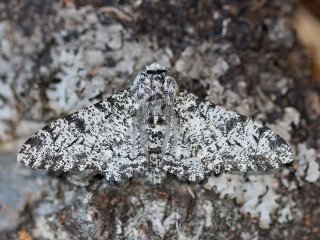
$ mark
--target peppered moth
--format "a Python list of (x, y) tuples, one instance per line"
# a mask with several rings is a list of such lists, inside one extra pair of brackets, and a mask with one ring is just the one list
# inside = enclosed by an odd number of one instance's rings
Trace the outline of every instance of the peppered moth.
[(218, 173), (222, 170), (238, 170), (242, 171), (263, 170), (278, 167), (293, 160), (293, 154), (288, 145), (281, 137), (266, 127), (244, 116), (208, 102), (204, 101), (192, 94), (185, 91), (179, 91), (179, 85), (171, 70), (154, 63), (147, 66), (132, 76), (125, 90), (120, 91), (107, 99), (51, 123), (31, 136), (22, 147), (18, 155), (18, 160), (26, 165), (37, 168), (66, 171), (92, 169), (101, 173), (107, 178), (118, 181), (138, 173), (145, 173), (150, 181), (156, 183), (161, 181), (166, 171), (186, 178), (191, 181), (202, 180), (208, 173)]

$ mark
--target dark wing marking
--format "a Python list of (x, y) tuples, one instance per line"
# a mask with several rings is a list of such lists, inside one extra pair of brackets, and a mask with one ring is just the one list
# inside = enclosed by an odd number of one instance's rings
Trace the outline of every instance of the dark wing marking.
[(139, 135), (134, 128), (133, 120), (132, 116), (135, 111), (132, 98), (127, 91), (122, 91), (105, 100), (63, 118), (58, 119), (37, 132), (23, 145), (18, 155), (18, 160), (26, 165), (36, 168), (67, 171), (74, 170), (94, 169), (105, 175), (107, 179), (119, 180), (125, 177), (130, 177), (136, 172), (140, 172), (145, 169), (146, 159), (142, 147), (137, 143), (139, 140)]
[(242, 171), (263, 170), (280, 167), (280, 164), (290, 163), (293, 159), (293, 154), (289, 146), (280, 136), (273, 132), (268, 128), (244, 116), (215, 105), (209, 102), (202, 101), (197, 97), (190, 93), (182, 92), (177, 95), (175, 104), (176, 120), (176, 124), (171, 130), (170, 142), (164, 157), (163, 169), (175, 174), (185, 177), (192, 181), (201, 180), (208, 173), (212, 172), (219, 173), (222, 169), (229, 170), (238, 170)]

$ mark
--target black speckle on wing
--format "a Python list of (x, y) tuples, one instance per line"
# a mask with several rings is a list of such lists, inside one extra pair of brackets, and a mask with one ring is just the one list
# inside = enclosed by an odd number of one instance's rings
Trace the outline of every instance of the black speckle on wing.
[(190, 105), (187, 109), (187, 111), (193, 112), (197, 110), (200, 104), (204, 102), (199, 98), (197, 98), (196, 100), (195, 98), (194, 104)]
[(108, 109), (105, 104), (104, 101), (103, 101), (96, 103), (94, 106), (95, 108), (102, 112), (107, 112), (108, 110)]
[(237, 121), (244, 124), (247, 120), (248, 118), (245, 116), (241, 114), (238, 114), (238, 118)]
[(46, 126), (42, 128), (42, 130), (47, 132), (51, 134), (54, 130), (55, 128), (53, 124), (50, 124), (46, 125)]
[(75, 115), (76, 115), (76, 113), (72, 113), (74, 114), (71, 114), (67, 116), (64, 117), (64, 118), (67, 122), (72, 123)]
[(209, 102), (211, 103), (208, 104), (209, 108), (214, 109), (217, 105), (213, 103)]
[(74, 124), (75, 126), (78, 130), (80, 132), (84, 133), (86, 128), (86, 124), (87, 124), (83, 119), (79, 117), (77, 113), (74, 113), (72, 114), (65, 117), (64, 116), (64, 120), (65, 120), (70, 124), (68, 125)]
[(286, 145), (287, 144), (283, 138), (278, 135), (276, 135), (276, 137), (275, 142), (277, 146), (279, 146)]
[(264, 126), (262, 127), (260, 127), (257, 131), (259, 135), (259, 139), (265, 132), (270, 130), (268, 127)]
[(80, 132), (85, 132), (86, 126), (86, 124), (84, 120), (80, 118), (75, 118), (73, 121), (76, 127), (77, 127)]
[(279, 136), (280, 135), (275, 135), (275, 137), (274, 135), (275, 139), (271, 141), (269, 142), (271, 143), (269, 143), (272, 150), (277, 151), (277, 149), (281, 148), (283, 146), (287, 145), (284, 139)]
[(51, 162), (58, 162), (62, 160), (63, 159), (63, 155), (55, 155), (47, 153), (44, 158), (46, 160), (44, 161)]
[(75, 158), (79, 160), (84, 160), (88, 158), (86, 157), (88, 157), (86, 153), (77, 153), (79, 154), (75, 154)]
[(30, 146), (31, 148), (35, 147), (38, 148), (36, 147), (41, 147), (42, 143), (42, 139), (36, 136), (33, 136), (31, 137), (27, 140), (25, 144), (31, 145)]
[(226, 128), (226, 132), (228, 132), (232, 130), (237, 124), (238, 122), (237, 118), (233, 118), (229, 119), (226, 123), (225, 128)]

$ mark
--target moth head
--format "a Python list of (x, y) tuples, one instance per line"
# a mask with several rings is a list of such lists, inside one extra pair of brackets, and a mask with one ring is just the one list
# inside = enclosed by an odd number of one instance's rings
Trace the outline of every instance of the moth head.
[(156, 63), (151, 64), (146, 66), (136, 75), (131, 88), (132, 93), (136, 96), (138, 100), (147, 102), (158, 101), (166, 101), (169, 105), (173, 101), (174, 97), (178, 91), (178, 85), (170, 69), (162, 66)]

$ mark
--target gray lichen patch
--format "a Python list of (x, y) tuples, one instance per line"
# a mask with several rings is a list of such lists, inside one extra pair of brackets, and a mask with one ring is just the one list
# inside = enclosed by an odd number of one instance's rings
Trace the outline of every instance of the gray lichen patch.
[(320, 176), (320, 169), (319, 164), (317, 161), (317, 151), (313, 148), (308, 148), (305, 143), (301, 143), (303, 144), (299, 144), (298, 149), (299, 153), (298, 158), (298, 168), (296, 174), (297, 177), (300, 181), (302, 177), (303, 178), (308, 182), (317, 182)]

